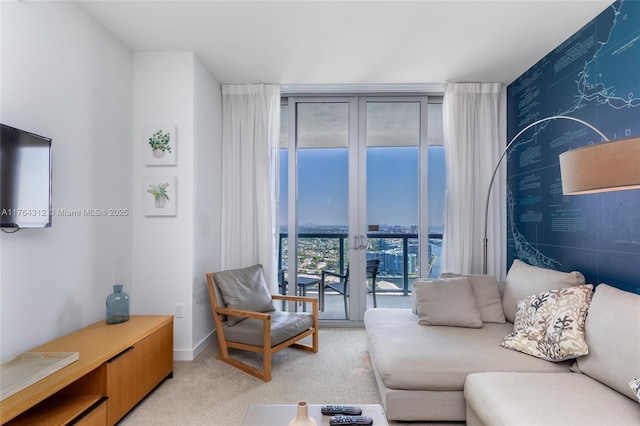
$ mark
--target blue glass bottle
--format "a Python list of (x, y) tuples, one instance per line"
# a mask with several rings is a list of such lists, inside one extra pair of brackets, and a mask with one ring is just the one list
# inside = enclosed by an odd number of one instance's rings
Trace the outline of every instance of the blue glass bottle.
[(129, 320), (129, 296), (126, 292), (122, 292), (123, 284), (113, 285), (114, 292), (109, 295), (106, 300), (106, 324), (115, 324), (124, 322)]

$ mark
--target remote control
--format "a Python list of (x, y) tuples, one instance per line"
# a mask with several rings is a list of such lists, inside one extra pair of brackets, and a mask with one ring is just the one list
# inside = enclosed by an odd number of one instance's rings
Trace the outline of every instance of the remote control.
[(373, 424), (373, 419), (368, 416), (331, 416), (330, 419), (330, 426), (356, 426), (363, 425), (367, 426)]
[(362, 409), (358, 407), (343, 405), (325, 405), (321, 407), (321, 411), (323, 415), (347, 415), (356, 416), (362, 414)]

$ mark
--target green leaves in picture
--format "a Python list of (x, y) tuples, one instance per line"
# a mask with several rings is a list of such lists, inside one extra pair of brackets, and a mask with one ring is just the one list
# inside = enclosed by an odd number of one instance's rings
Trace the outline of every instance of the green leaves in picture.
[(163, 134), (162, 130), (158, 130), (157, 132), (153, 133), (149, 140), (149, 144), (153, 150), (158, 150), (164, 152), (164, 151), (171, 152), (170, 139), (170, 132), (164, 133)]
[(163, 200), (169, 200), (169, 196), (166, 190), (170, 183), (166, 182), (165, 183), (153, 184), (149, 184), (149, 189), (147, 189), (147, 192), (153, 195), (156, 202)]

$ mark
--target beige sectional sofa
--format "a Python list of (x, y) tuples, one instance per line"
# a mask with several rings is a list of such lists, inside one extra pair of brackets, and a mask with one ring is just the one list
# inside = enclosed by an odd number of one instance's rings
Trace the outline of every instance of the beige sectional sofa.
[[(589, 419), (596, 420), (590, 424), (640, 424), (640, 405), (627, 382), (640, 375), (640, 297), (602, 284), (600, 293), (596, 290), (591, 302), (593, 309), (582, 326), (590, 353), (586, 356), (554, 362), (500, 346), (502, 341), (514, 331), (514, 322), (518, 313), (518, 302), (528, 296), (553, 290), (584, 287), (584, 277), (577, 272), (565, 273), (536, 268), (516, 260), (510, 270), (504, 285), (490, 284), (486, 276), (464, 276), (471, 284), (482, 320), (480, 327), (474, 320), (459, 326), (422, 324), (436, 323), (450, 312), (472, 312), (474, 307), (460, 306), (464, 294), (448, 305), (438, 300), (439, 305), (429, 305), (429, 301), (442, 296), (438, 291), (451, 288), (415, 283), (416, 304), (413, 309), (374, 309), (366, 311), (365, 320), (369, 350), (376, 379), (387, 417), (392, 420), (421, 421), (467, 421), (469, 425), (495, 424), (589, 424)], [(496, 297), (505, 317), (505, 323), (495, 317)], [(460, 284), (451, 276), (435, 284)], [(442, 312), (431, 318), (425, 306), (432, 311), (440, 305)], [(602, 422), (603, 417), (589, 416), (592, 411), (603, 412), (609, 422)], [(574, 411), (580, 412), (579, 422), (572, 422)], [(428, 288), (436, 293), (427, 293), (421, 288)], [(571, 372), (579, 368), (582, 372)]]
[(633, 379), (640, 376), (640, 296), (629, 293), (602, 284), (597, 287), (590, 306), (585, 325), (585, 338), (589, 347), (589, 354), (577, 358), (572, 370), (576, 372), (543, 374), (529, 373), (479, 373), (468, 375), (463, 389), (467, 406), (467, 425), (531, 425), (535, 424), (590, 425), (640, 425), (640, 403), (628, 383)]

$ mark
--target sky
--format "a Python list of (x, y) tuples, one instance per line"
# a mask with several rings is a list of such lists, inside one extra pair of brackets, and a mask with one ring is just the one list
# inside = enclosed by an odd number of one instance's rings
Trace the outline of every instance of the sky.
[[(418, 224), (418, 147), (378, 147), (367, 149), (367, 224), (410, 226)], [(331, 149), (306, 149), (298, 151), (298, 224), (346, 225), (348, 220), (348, 151), (345, 147)], [(429, 150), (429, 214), (430, 230), (441, 230), (443, 214), (445, 179), (444, 148), (432, 146)], [(280, 165), (281, 189), (280, 200), (280, 223), (285, 223), (287, 216), (287, 150), (281, 150)]]

